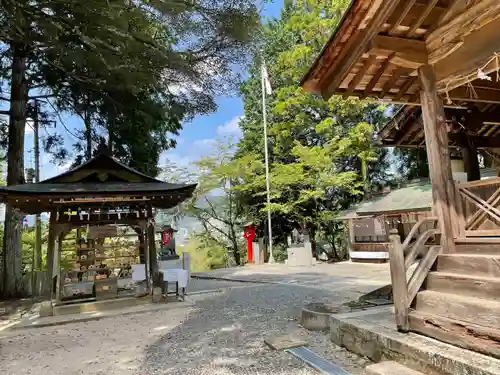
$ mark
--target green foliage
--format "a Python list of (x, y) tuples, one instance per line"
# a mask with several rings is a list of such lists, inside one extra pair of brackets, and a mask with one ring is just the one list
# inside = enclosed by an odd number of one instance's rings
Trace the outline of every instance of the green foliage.
[[(374, 148), (374, 132), (380, 129), (385, 120), (384, 111), (386, 107), (363, 103), (357, 100), (333, 97), (329, 102), (306, 92), (299, 86), (301, 79), (337, 25), (349, 1), (301, 0), (286, 3), (279, 19), (270, 21), (264, 28), (261, 41), (261, 52), (255, 56), (250, 69), (250, 77), (241, 88), (244, 101), (245, 118), (240, 123), (244, 136), (237, 146), (236, 161), (252, 156), (254, 165), (263, 163), (263, 142), (261, 100), (260, 68), (263, 56), (266, 63), (274, 93), (268, 99), (268, 126), (270, 157), (271, 199), (270, 209), (273, 213), (273, 232), (279, 241), (284, 241), (291, 228), (298, 227), (309, 230), (314, 240), (316, 232), (330, 237), (340, 235), (341, 228), (332, 221), (337, 211), (361, 198), (364, 190), (386, 178), (387, 166), (386, 153)], [(265, 179), (260, 168), (250, 169), (239, 187), (241, 193), (239, 197), (244, 203), (245, 214), (257, 222), (264, 223), (267, 207), (265, 200)]]
[(245, 218), (243, 210), (243, 202), (238, 198), (240, 193), (240, 183), (257, 169), (262, 170), (261, 163), (253, 159), (250, 155), (237, 159), (233, 159), (234, 149), (234, 142), (230, 138), (214, 141), (212, 152), (192, 164), (193, 171), (168, 164), (164, 166), (162, 176), (166, 181), (185, 182), (197, 180), (197, 187), (191, 197), (181, 204), (177, 213), (171, 213), (176, 219), (182, 216), (188, 216), (196, 219), (202, 224), (204, 244), (210, 247), (224, 248), (226, 253), (228, 249), (233, 251), (237, 265), (244, 263), (243, 230)]
[[(158, 174), (157, 164), (160, 153), (176, 144), (170, 138), (178, 133), (182, 122), (197, 114), (215, 110), (214, 95), (230, 90), (237, 81), (237, 74), (232, 74), (233, 68), (246, 61), (246, 49), (260, 20), (254, 0), (161, 1), (141, 1), (125, 2), (89, 0), (64, 1), (60, 0), (45, 1), (5, 0), (0, 8), (0, 102), (8, 103), (10, 109), (0, 112), (9, 116), (0, 132), (8, 149), (7, 157), (8, 163), (7, 184), (24, 183), (24, 136), (30, 98), (44, 101), (43, 111), (54, 110), (58, 116), (65, 111), (84, 118), (84, 129), (75, 134), (75, 164), (79, 164), (94, 151), (91, 146), (106, 140), (120, 159), (139, 170), (152, 175)], [(22, 295), (20, 248), (20, 234), (15, 213), (8, 207), (6, 217), (4, 245), (4, 289), (6, 297)], [(60, 134), (50, 134), (44, 148), (61, 160), (68, 156), (68, 146), (64, 145)]]
[(227, 250), (209, 236), (207, 232), (203, 232), (192, 236), (186, 245), (182, 248), (180, 252), (186, 252), (190, 254), (192, 272), (202, 272), (225, 267), (227, 263)]
[(429, 177), (429, 168), (427, 158), (426, 150), (423, 148), (416, 148), (410, 149), (398, 148), (393, 151), (397, 160), (397, 171), (399, 175), (402, 180), (411, 180), (417, 178), (422, 178)]

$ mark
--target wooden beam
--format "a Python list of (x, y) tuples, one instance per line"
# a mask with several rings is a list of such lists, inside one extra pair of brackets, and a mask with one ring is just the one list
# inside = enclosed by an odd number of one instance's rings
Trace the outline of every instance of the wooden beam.
[[(351, 70), (356, 62), (365, 50), (370, 40), (377, 35), (382, 24), (387, 20), (389, 16), (396, 8), (399, 4), (401, 0), (381, 0), (380, 5), (374, 10), (374, 14), (367, 22), (366, 26), (353, 38), (349, 41), (349, 48), (344, 48), (344, 57), (336, 64), (336, 68), (325, 78), (325, 82), (329, 82), (328, 86), (322, 91), (323, 98), (329, 98), (334, 93)], [(375, 3), (371, 6), (375, 7)]]
[[(500, 147), (500, 137), (496, 136), (475, 136), (469, 135), (468, 138), (471, 142), (473, 142), (476, 147), (483, 148), (496, 148)], [(463, 140), (456, 134), (450, 134), (450, 140), (456, 143), (460, 146), (466, 146)]]
[[(457, 42), (474, 31), (480, 29), (485, 26), (490, 22), (500, 17), (500, 2), (497, 0), (481, 0), (463, 10), (461, 13), (453, 15), (450, 19), (427, 36), (426, 40), (427, 48), (429, 52), (433, 53), (442, 46)], [(433, 57), (432, 62), (440, 61)]]
[(393, 54), (392, 63), (399, 66), (415, 69), (422, 65), (427, 64), (428, 58), (427, 48), (424, 41), (414, 40), (389, 36), (377, 35), (371, 42), (370, 51), (374, 54)]
[(454, 188), (453, 184), (448, 144), (448, 137), (444, 109), (442, 102), (438, 95), (436, 88), (436, 79), (434, 71), (431, 66), (427, 65), (419, 68), (418, 73), (421, 89), (421, 98), (423, 119), (425, 135), (425, 140), (429, 166), (430, 178), (432, 182), (433, 198), (433, 206), (439, 221), (441, 233), (441, 240), (445, 252), (455, 252), (453, 224), (452, 215), (454, 211), (455, 197), (449, 189)]
[(458, 87), (453, 89), (449, 92), (449, 96), (452, 101), (463, 102), (490, 103), (500, 103), (500, 90), (494, 90), (484, 87), (480, 86), (480, 82), (473, 82), (472, 86), (474, 90), (473, 91), (467, 86)]
[[(496, 53), (500, 52), (500, 42), (498, 38), (498, 32), (500, 25), (500, 3), (496, 0), (484, 0), (469, 9), (461, 15), (431, 33), (426, 42), (429, 53), (429, 62), (435, 65), (438, 89), (442, 91), (447, 86), (449, 90), (462, 85), (468, 80), (455, 79), (460, 78), (474, 72), (483, 65)], [(486, 74), (496, 71), (496, 63), (483, 69)], [(490, 4), (489, 9), (482, 8), (486, 2)], [(478, 15), (479, 10), (484, 12)], [(449, 79), (454, 79), (452, 84)]]
[(352, 80), (349, 84), (347, 91), (344, 95), (344, 99), (345, 98), (349, 97), (356, 88), (368, 70), (373, 64), (375, 61), (377, 57), (376, 55), (368, 55), (370, 56), (366, 59), (364, 64), (356, 74)]
[[(473, 86), (477, 97), (472, 95), (472, 92), (466, 87), (459, 87), (452, 90), (448, 94), (453, 103), (443, 105), (447, 108), (466, 109), (468, 108), (464, 104), (465, 102), (476, 103), (485, 103), (500, 104), (500, 90), (493, 90), (479, 86)], [(373, 91), (371, 95), (380, 97), (376, 102), (381, 103), (401, 104), (408, 105), (419, 106), (421, 105), (420, 101), (415, 101), (416, 98), (412, 98), (413, 95), (403, 95), (403, 97), (396, 100), (397, 94), (390, 92), (396, 80), (400, 78), (405, 69), (400, 67), (401, 70), (395, 72), (380, 92)], [(352, 94), (361, 97), (362, 97), (362, 93), (358, 91)], [(345, 90), (337, 90), (341, 93)], [(440, 95), (445, 98), (444, 94)], [(411, 75), (408, 79), (412, 79)]]
[(446, 12), (444, 12), (438, 24), (438, 27), (442, 25), (443, 23), (447, 23), (448, 22), (456, 16), (466, 10), (470, 5), (470, 0), (451, 0), (451, 4), (448, 8)]
[(393, 53), (387, 57), (381, 65), (364, 90), (362, 98), (368, 97), (367, 96), (371, 93), (373, 89), (380, 79), (383, 74), (386, 70), (395, 54)]

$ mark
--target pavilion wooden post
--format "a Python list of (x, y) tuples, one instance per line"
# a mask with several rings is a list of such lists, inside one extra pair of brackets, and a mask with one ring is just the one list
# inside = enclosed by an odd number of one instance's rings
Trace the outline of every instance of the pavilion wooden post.
[(458, 233), (458, 221), (454, 220), (453, 213), (456, 219), (455, 197), (455, 192), (451, 169), (448, 145), (448, 137), (444, 109), (442, 101), (438, 95), (436, 87), (436, 78), (435, 73), (432, 67), (428, 65), (424, 65), (418, 69), (418, 73), (421, 91), (420, 94), (421, 98), (425, 138), (433, 196), (433, 209), (438, 218), (441, 232), (441, 242), (444, 248), (444, 252), (455, 252), (454, 233)]
[(147, 215), (150, 220), (147, 227), (147, 231), (149, 254), (150, 270), (152, 282), (152, 287), (158, 286), (158, 269), (156, 249), (155, 236), (155, 229), (154, 222), (151, 220), (154, 218), (153, 213), (152, 207), (148, 205)]
[(348, 236), (350, 244), (350, 250), (353, 251), (354, 249), (355, 238), (354, 225), (354, 221), (353, 219), (349, 219), (347, 222), (348, 224), (347, 229), (348, 227)]
[(474, 143), (465, 135), (466, 140), (465, 144), (462, 148), (462, 154), (464, 162), (464, 168), (467, 175), (467, 181), (473, 181), (480, 180), (480, 171), (478, 158), (477, 149)]
[(50, 214), (49, 223), (49, 228), (47, 248), (47, 281), (48, 281), (46, 289), (44, 293), (47, 298), (52, 298), (53, 288), (53, 282), (54, 260), (54, 251), (55, 243), (56, 235), (55, 237), (56, 221), (56, 217), (57, 213), (53, 210)]
[(60, 302), (61, 291), (60, 290), (62, 282), (61, 281), (61, 268), (60, 263), (61, 259), (62, 243), (65, 236), (65, 232), (59, 232), (57, 236), (57, 245), (54, 252), (55, 256), (54, 257), (54, 276), (56, 277), (56, 281), (55, 296), (56, 302)]

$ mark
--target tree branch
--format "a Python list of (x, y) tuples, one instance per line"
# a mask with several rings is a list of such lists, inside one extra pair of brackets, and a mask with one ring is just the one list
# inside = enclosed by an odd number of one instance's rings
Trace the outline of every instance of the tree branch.
[(54, 94), (45, 94), (47, 95), (42, 95), (28, 96), (28, 100), (41, 99), (47, 99), (56, 97), (56, 95)]

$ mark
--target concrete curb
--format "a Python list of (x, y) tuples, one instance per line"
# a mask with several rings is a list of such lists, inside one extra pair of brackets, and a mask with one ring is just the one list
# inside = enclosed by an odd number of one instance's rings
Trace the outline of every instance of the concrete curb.
[[(349, 312), (349, 308), (341, 305), (337, 306), (329, 306), (324, 304), (314, 303), (309, 303), (303, 307), (301, 311), (301, 315), (300, 324), (305, 328), (312, 331), (328, 331), (330, 328), (330, 318), (332, 314), (336, 314)], [(325, 311), (318, 311), (322, 306)]]
[[(69, 317), (68, 319), (51, 322), (46, 322), (36, 323), (36, 319), (32, 325), (14, 325), (10, 327), (10, 331), (17, 331), (27, 329), (40, 328), (64, 325), (75, 323), (82, 323), (121, 316), (125, 316), (171, 309), (176, 308), (188, 308), (194, 306), (196, 303), (189, 301), (182, 302), (172, 302), (155, 306), (151, 306), (147, 308), (128, 311), (118, 311), (101, 315), (86, 316), (78, 317)], [(23, 322), (21, 321), (15, 323), (18, 324)]]

